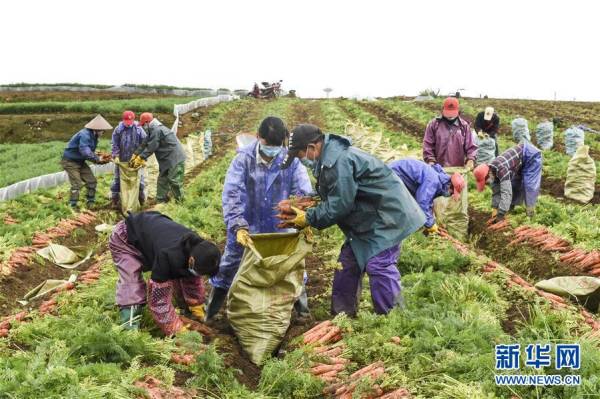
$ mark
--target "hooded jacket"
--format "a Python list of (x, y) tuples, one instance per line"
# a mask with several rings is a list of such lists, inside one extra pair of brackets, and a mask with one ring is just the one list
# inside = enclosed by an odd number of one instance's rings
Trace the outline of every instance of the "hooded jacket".
[(182, 146), (174, 132), (169, 129), (155, 118), (148, 124), (147, 137), (137, 149), (133, 152), (145, 160), (154, 153), (159, 165), (159, 171), (163, 172), (186, 160), (186, 157)]
[(435, 218), (432, 210), (434, 198), (448, 194), (451, 181), (450, 176), (437, 164), (431, 166), (422, 161), (414, 159), (404, 159), (389, 163), (388, 165), (403, 182), (408, 190), (416, 201), (426, 217), (425, 227), (429, 228), (435, 224)]
[(313, 172), (317, 180), (317, 190), (322, 200), (317, 206), (306, 211), (306, 219), (311, 226), (321, 229), (337, 224), (344, 233), (347, 241), (351, 247), (361, 270), (364, 270), (369, 259), (383, 251), (399, 244), (405, 238), (424, 225), (426, 217), (403, 183), (382, 161), (363, 151), (351, 146), (351, 142), (348, 138), (332, 134), (325, 134), (322, 152)]
[(138, 148), (146, 137), (146, 133), (144, 131), (139, 125), (135, 124), (129, 127), (125, 126), (124, 122), (120, 122), (118, 126), (114, 130), (112, 136), (112, 157), (119, 157), (121, 162), (128, 162), (131, 158), (136, 148)]
[(423, 141), (423, 158), (426, 163), (432, 162), (440, 164), (443, 167), (463, 167), (469, 159), (475, 161), (477, 153), (477, 146), (474, 142), (469, 123), (459, 116), (456, 120), (452, 123), (441, 117), (436, 118), (427, 125)]
[(95, 152), (98, 142), (98, 137), (94, 131), (88, 128), (84, 128), (78, 132), (71, 138), (66, 147), (63, 154), (63, 158), (65, 159), (83, 164), (87, 160), (98, 163), (99, 159)]

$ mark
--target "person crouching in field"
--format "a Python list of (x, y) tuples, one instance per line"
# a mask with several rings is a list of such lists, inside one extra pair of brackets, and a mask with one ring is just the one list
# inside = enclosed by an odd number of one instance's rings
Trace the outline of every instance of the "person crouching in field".
[(130, 167), (135, 168), (139, 168), (144, 166), (147, 159), (153, 154), (155, 154), (159, 167), (159, 175), (157, 181), (157, 188), (156, 199), (157, 203), (163, 203), (168, 201), (169, 191), (177, 202), (183, 201), (183, 186), (186, 156), (184, 150), (175, 133), (165, 126), (150, 113), (146, 112), (140, 115), (139, 125), (143, 127), (147, 134), (141, 145), (135, 150), (130, 162)]
[(77, 209), (80, 191), (84, 184), (87, 189), (87, 206), (90, 207), (94, 205), (96, 192), (97, 181), (91, 169), (85, 162), (88, 161), (98, 164), (103, 164), (109, 161), (102, 159), (95, 153), (99, 138), (105, 131), (113, 128), (101, 115), (97, 115), (93, 120), (86, 124), (84, 128), (75, 134), (68, 143), (63, 153), (61, 164), (67, 174), (71, 187), (69, 200), (70, 206)]
[(433, 212), (433, 203), (435, 198), (442, 196), (447, 197), (451, 195), (457, 200), (465, 186), (465, 181), (463, 177), (460, 173), (454, 173), (451, 178), (439, 164), (429, 165), (421, 160), (413, 159), (402, 159), (387, 164), (403, 182), (426, 216), (425, 227), (424, 234), (436, 234), (439, 230)]
[(517, 205), (525, 203), (527, 216), (533, 218), (535, 207), (540, 190), (542, 167), (542, 158), (541, 151), (531, 144), (526, 142), (515, 146), (507, 150), (488, 164), (482, 164), (476, 167), (473, 173), (475, 177), (478, 191), (483, 191), (487, 183), (492, 189), (492, 217), (489, 223), (497, 223), (502, 221), (507, 213)]
[[(147, 303), (153, 318), (165, 335), (169, 336), (186, 330), (172, 303), (174, 294), (178, 299), (182, 296), (188, 311), (201, 320), (205, 317), (204, 306), (205, 295), (202, 275), (213, 276), (218, 270), (220, 252), (216, 245), (199, 237), (195, 232), (173, 221), (167, 216), (155, 211), (137, 213), (130, 213), (126, 219), (117, 224), (109, 240), (109, 247), (119, 275), (116, 290), (116, 302), (120, 309), (120, 315), (123, 328), (138, 330), (143, 306)], [(151, 272), (146, 292), (146, 283), (142, 275), (146, 270)]]

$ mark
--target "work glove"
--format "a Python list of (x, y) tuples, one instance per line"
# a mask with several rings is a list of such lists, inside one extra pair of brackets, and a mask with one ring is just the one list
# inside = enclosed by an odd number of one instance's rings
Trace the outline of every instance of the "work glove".
[(308, 226), (308, 224), (306, 220), (306, 215), (305, 211), (302, 210), (293, 206), (292, 205), (292, 210), (296, 213), (296, 217), (289, 222), (294, 225), (297, 229), (302, 229)]
[(120, 158), (117, 156), (118, 157), (114, 157), (113, 160), (114, 163), (117, 164), (120, 162)]
[(527, 207), (526, 210), (526, 214), (531, 220), (534, 217), (535, 213), (535, 208), (533, 207)]
[(188, 325), (184, 325), (175, 333), (178, 334), (188, 332), (189, 332), (189, 328), (188, 328), (189, 326)]
[(425, 235), (428, 236), (432, 234), (437, 234), (439, 233), (439, 229), (437, 225), (438, 224), (434, 224), (430, 227), (425, 227), (424, 232)]
[(144, 167), (146, 162), (138, 155), (134, 155), (130, 161), (129, 164), (130, 167), (134, 169), (138, 169), (142, 167)]
[(205, 316), (205, 306), (204, 304), (200, 304), (200, 305), (193, 306), (189, 306), (189, 309), (194, 316), (201, 320), (204, 320)]
[(471, 170), (470, 171), (474, 169), (474, 161), (472, 160), (468, 160), (465, 165), (467, 169)]
[(249, 247), (253, 242), (247, 229), (242, 228), (237, 230), (236, 237), (236, 241), (241, 245), (245, 247)]
[(498, 209), (493, 209), (491, 214), (491, 218), (494, 219), (495, 219), (498, 214)]

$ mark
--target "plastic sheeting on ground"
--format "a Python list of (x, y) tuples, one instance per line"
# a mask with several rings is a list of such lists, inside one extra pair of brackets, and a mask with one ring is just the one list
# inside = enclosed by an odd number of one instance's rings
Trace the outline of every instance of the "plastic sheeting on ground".
[(84, 263), (86, 261), (91, 257), (92, 251), (91, 251), (81, 260), (78, 255), (66, 246), (51, 243), (48, 246), (37, 251), (37, 254), (58, 266), (67, 269), (73, 269)]
[(24, 295), (23, 300), (19, 300), (18, 303), (25, 305), (30, 301), (37, 298), (41, 297), (49, 293), (59, 289), (66, 285), (68, 282), (73, 283), (76, 279), (76, 275), (74, 274), (70, 276), (69, 280), (59, 280), (51, 279), (44, 281)]
[(564, 134), (565, 146), (565, 150), (567, 155), (573, 155), (580, 146), (584, 145), (585, 135), (584, 130), (578, 127), (573, 126), (566, 130)]
[(305, 265), (304, 259), (312, 249), (304, 232), (296, 233), (253, 234), (254, 249), (245, 249), (239, 269), (234, 279), (227, 298), (227, 315), (243, 349), (247, 352), (252, 363), (259, 364), (278, 347), (290, 324), (291, 313), (295, 302), (302, 292)]
[(478, 137), (478, 147), (476, 161), (477, 164), (490, 163), (495, 158), (496, 144), (496, 140), (485, 133), (481, 133)]
[(513, 120), (511, 124), (513, 139), (516, 143), (520, 143), (524, 140), (530, 142), (531, 138), (530, 134), (527, 119), (520, 117)]
[(545, 121), (538, 124), (536, 128), (536, 137), (537, 145), (540, 149), (545, 150), (550, 150), (553, 146), (553, 131), (554, 127), (553, 123), (549, 121)]
[(579, 302), (593, 311), (597, 311), (600, 300), (600, 278), (585, 276), (562, 276), (538, 282), (535, 287), (542, 290), (566, 297), (572, 296), (576, 297)]
[(564, 193), (565, 197), (582, 203), (587, 203), (592, 200), (595, 190), (595, 185), (597, 172), (595, 163), (589, 154), (589, 146), (582, 144), (577, 150), (568, 164), (567, 175), (565, 182)]

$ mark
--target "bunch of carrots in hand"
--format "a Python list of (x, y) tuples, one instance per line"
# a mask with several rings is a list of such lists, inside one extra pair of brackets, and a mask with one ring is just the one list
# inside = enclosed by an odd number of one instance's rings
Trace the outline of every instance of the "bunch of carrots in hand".
[(309, 208), (314, 206), (318, 203), (319, 199), (318, 197), (312, 197), (308, 196), (300, 197), (295, 197), (293, 196), (288, 199), (280, 201), (278, 205), (274, 209), (280, 212), (275, 216), (283, 221), (278, 225), (279, 228), (283, 228), (294, 227), (290, 222), (292, 220), (297, 216), (295, 208), (304, 211)]

